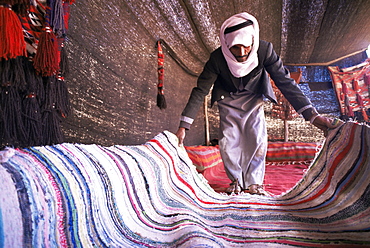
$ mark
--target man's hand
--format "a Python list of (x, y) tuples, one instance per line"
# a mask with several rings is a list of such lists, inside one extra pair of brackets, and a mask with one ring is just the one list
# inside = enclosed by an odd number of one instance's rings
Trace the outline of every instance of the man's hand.
[(329, 129), (333, 129), (338, 127), (343, 124), (343, 121), (339, 121), (335, 123), (334, 123), (333, 119), (319, 115), (317, 116), (316, 116), (312, 124), (320, 129), (324, 132), (324, 134), (325, 138), (328, 134)]
[(176, 135), (178, 138), (179, 142), (179, 146), (183, 146), (183, 142), (184, 140), (186, 135), (185, 128), (180, 127), (176, 133)]

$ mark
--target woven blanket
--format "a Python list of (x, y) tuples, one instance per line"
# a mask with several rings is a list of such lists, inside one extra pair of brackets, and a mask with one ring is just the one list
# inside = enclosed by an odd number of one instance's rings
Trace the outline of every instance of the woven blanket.
[[(267, 150), (266, 159), (267, 162), (275, 162), (298, 161), (309, 161), (313, 160), (320, 144), (316, 143), (296, 142), (269, 142)], [(189, 157), (192, 161), (196, 168), (198, 172), (203, 172), (206, 170), (215, 166), (223, 166), (223, 164), (220, 153), (218, 145), (216, 146), (184, 146), (187, 152)]]
[(341, 69), (337, 66), (329, 66), (328, 69), (330, 73), (332, 80), (333, 87), (339, 104), (341, 114), (343, 119), (353, 118), (359, 122), (365, 122), (370, 123), (370, 60), (365, 61), (365, 62), (355, 66)]
[(282, 247), (298, 246), (303, 247), (370, 247), (370, 183), (369, 127), (349, 122), (330, 133), (321, 150), (303, 178), (292, 190), (281, 196), (272, 197), (243, 194), (229, 196), (215, 192), (195, 169), (184, 148), (179, 148), (175, 134), (165, 131), (143, 145), (102, 147), (98, 145), (64, 144), (13, 150), (7, 149), (0, 153), (0, 247)]
[[(320, 146), (318, 143), (290, 142), (269, 142), (267, 152), (264, 185), (266, 190), (273, 195), (279, 195), (291, 189), (302, 177), (305, 171), (312, 162)], [(185, 146), (188, 156), (196, 167), (197, 171), (205, 177), (212, 188), (218, 192), (224, 192), (231, 182), (231, 181), (227, 176), (218, 146)], [(284, 181), (280, 179), (284, 177)]]

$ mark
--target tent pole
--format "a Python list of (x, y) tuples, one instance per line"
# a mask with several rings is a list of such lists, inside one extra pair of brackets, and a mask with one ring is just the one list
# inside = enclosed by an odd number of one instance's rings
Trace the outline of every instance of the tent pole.
[(207, 95), (204, 99), (204, 113), (205, 129), (205, 134), (206, 146), (209, 146), (210, 144), (210, 140), (209, 127), (208, 110), (208, 106)]
[(288, 140), (289, 133), (288, 122), (285, 118), (284, 123), (284, 142), (288, 142), (289, 138)]

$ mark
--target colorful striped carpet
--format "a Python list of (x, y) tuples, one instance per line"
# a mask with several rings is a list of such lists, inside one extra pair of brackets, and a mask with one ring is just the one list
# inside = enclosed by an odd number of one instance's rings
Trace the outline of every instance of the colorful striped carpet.
[(69, 144), (2, 151), (0, 155), (0, 247), (370, 247), (370, 186), (369, 127), (349, 122), (332, 131), (304, 177), (291, 191), (275, 197), (255, 196), (244, 194), (229, 196), (217, 193), (208, 185), (203, 176), (197, 173), (184, 148), (178, 148), (175, 134), (165, 131), (143, 145), (106, 147), (95, 145)]

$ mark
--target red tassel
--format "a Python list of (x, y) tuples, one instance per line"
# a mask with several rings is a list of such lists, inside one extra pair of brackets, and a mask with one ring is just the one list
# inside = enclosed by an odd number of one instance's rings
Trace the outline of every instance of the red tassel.
[(0, 41), (1, 39), (0, 46), (0, 58), (10, 59), (15, 58), (19, 56), (27, 56), (26, 49), (26, 44), (23, 35), (22, 27), (18, 17), (11, 9), (6, 7), (0, 6)]
[(43, 76), (49, 76), (56, 75), (59, 69), (58, 46), (58, 41), (55, 35), (48, 26), (46, 30), (41, 34), (36, 54), (34, 60), (34, 67), (37, 73)]

